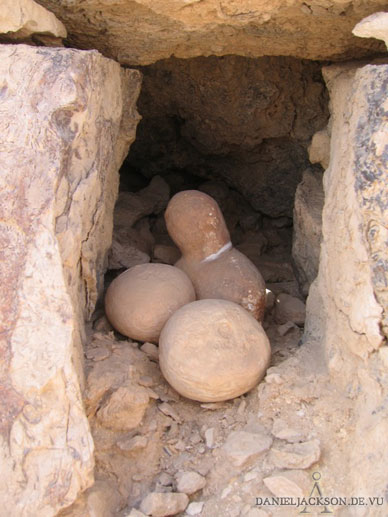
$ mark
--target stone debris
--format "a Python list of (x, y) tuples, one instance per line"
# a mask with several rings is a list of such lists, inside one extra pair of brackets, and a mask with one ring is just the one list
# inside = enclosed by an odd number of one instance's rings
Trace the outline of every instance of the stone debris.
[(178, 423), (182, 423), (181, 419), (177, 413), (171, 405), (166, 402), (163, 403), (158, 405), (158, 409), (165, 415), (170, 417)]
[(186, 514), (190, 516), (193, 516), (201, 514), (204, 504), (204, 502), (191, 502), (186, 509)]
[(147, 517), (144, 513), (138, 510), (133, 508), (130, 513), (125, 515), (124, 517)]
[(103, 315), (94, 322), (93, 327), (96, 331), (110, 333), (108, 332), (113, 331), (113, 328), (108, 320), (105, 315)]
[(149, 396), (146, 388), (135, 385), (127, 385), (119, 388), (114, 392), (97, 412), (97, 419), (104, 427), (118, 431), (128, 431), (134, 429), (141, 423), (146, 409), (149, 403)]
[(208, 410), (214, 411), (220, 409), (225, 409), (229, 407), (229, 404), (228, 404), (224, 402), (216, 402), (212, 403), (203, 403), (199, 406), (202, 408)]
[(142, 386), (150, 388), (150, 387), (154, 386), (155, 383), (151, 376), (141, 376), (138, 380), (138, 384), (139, 384)]
[(140, 348), (140, 350), (146, 354), (150, 359), (156, 362), (159, 360), (159, 351), (158, 347), (154, 344), (149, 342), (145, 342)]
[(318, 272), (322, 235), (322, 213), (324, 202), (324, 195), (322, 177), (322, 173), (318, 171), (308, 169), (303, 173), (303, 177), (296, 190), (294, 206), (294, 218), (292, 252), (293, 262), (295, 267), (295, 271), (302, 294), (307, 296), (311, 284), (316, 277)]
[(308, 490), (311, 490), (311, 478), (306, 472), (299, 470), (289, 470), (287, 471), (277, 473), (263, 479), (265, 486), (277, 497), (286, 497), (301, 498), (308, 495)]
[(86, 357), (91, 360), (98, 362), (107, 359), (111, 354), (111, 352), (107, 347), (101, 346), (97, 348), (88, 348), (85, 353)]
[(209, 428), (205, 431), (204, 435), (206, 446), (211, 449), (212, 448), (214, 447), (215, 437), (215, 429), (213, 428)]
[(109, 269), (121, 269), (123, 268), (128, 269), (138, 265), (149, 263), (151, 259), (149, 255), (143, 251), (131, 245), (126, 242), (122, 242), (116, 237), (112, 244), (109, 254)]
[(249, 482), (253, 480), (258, 478), (259, 477), (259, 473), (256, 471), (252, 470), (244, 475), (244, 482)]
[(319, 460), (321, 452), (320, 447), (320, 443), (318, 439), (314, 439), (309, 441), (300, 443), (280, 445), (277, 447), (273, 447), (270, 452), (270, 460), (277, 468), (284, 469), (306, 469), (308, 468)]
[(286, 282), (291, 281), (295, 279), (294, 273), (291, 264), (288, 262), (279, 262), (275, 261), (270, 257), (264, 255), (259, 257), (255, 259), (255, 264), (261, 273), (266, 283)]
[(283, 337), (284, 336), (290, 331), (293, 329), (298, 328), (296, 324), (293, 322), (290, 321), (286, 323), (277, 327), (277, 331), (279, 335)]
[(159, 176), (155, 176), (147, 187), (135, 193), (126, 191), (120, 192), (114, 211), (114, 229), (112, 245), (109, 255), (109, 269), (129, 268), (138, 265), (150, 262), (150, 254), (154, 245), (154, 238), (150, 231), (149, 224), (149, 220), (144, 218), (146, 216), (160, 213), (165, 207), (169, 198), (169, 187), (165, 180)]
[(165, 487), (172, 486), (174, 481), (174, 478), (169, 474), (165, 472), (163, 472), (158, 476), (157, 480), (157, 483), (162, 486)]
[(263, 510), (258, 508), (252, 508), (243, 516), (246, 517), (269, 517), (269, 514)]
[(281, 293), (277, 298), (275, 303), (276, 309), (276, 318), (279, 324), (284, 324), (291, 321), (298, 325), (304, 325), (305, 319), (305, 310), (306, 312), (305, 304), (298, 298), (292, 296), (285, 293)]
[(239, 415), (243, 415), (245, 413), (246, 409), (247, 403), (245, 399), (242, 399), (237, 409), (237, 414)]
[(200, 490), (204, 488), (206, 484), (206, 479), (202, 476), (196, 472), (192, 471), (188, 472), (179, 473), (176, 477), (177, 481), (177, 490), (188, 495), (191, 495)]
[(154, 259), (160, 260), (161, 262), (166, 264), (173, 265), (179, 260), (181, 254), (178, 248), (174, 246), (159, 244), (155, 244), (153, 251), (153, 255)]
[(140, 510), (148, 516), (157, 517), (165, 517), (175, 515), (185, 510), (189, 503), (189, 499), (187, 495), (183, 493), (158, 493), (154, 492), (148, 494), (141, 503)]
[(273, 436), (279, 439), (287, 441), (291, 443), (299, 442), (303, 441), (306, 437), (304, 432), (298, 429), (294, 429), (291, 425), (290, 427), (287, 422), (279, 418), (274, 421), (272, 431)]
[(237, 467), (241, 467), (246, 465), (255, 460), (270, 448), (272, 444), (272, 439), (268, 435), (255, 433), (251, 433), (243, 431), (235, 431), (230, 434), (222, 448), (231, 462)]
[(264, 379), (266, 383), (271, 384), (282, 384), (284, 381), (282, 377), (279, 373), (274, 372), (270, 372), (270, 370), (268, 370), (268, 372)]
[(143, 436), (139, 435), (132, 438), (123, 439), (118, 441), (117, 442), (117, 446), (123, 451), (128, 452), (132, 452), (146, 447), (148, 443), (148, 440), (146, 436)]

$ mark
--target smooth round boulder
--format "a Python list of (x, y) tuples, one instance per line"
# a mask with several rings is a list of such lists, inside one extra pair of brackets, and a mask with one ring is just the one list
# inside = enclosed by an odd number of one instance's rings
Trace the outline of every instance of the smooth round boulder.
[(105, 309), (107, 317), (114, 328), (122, 334), (132, 339), (157, 343), (162, 329), (166, 322), (177, 309), (195, 300), (195, 292), (190, 279), (183, 271), (170, 265), (160, 264), (143, 264), (131, 268), (118, 276), (110, 285), (105, 295)]
[(164, 326), (159, 339), (159, 362), (162, 373), (170, 385), (179, 393), (187, 398), (202, 402), (214, 402), (228, 400), (239, 396), (253, 388), (263, 377), (269, 364), (271, 352), (269, 341), (260, 323), (248, 312), (236, 303), (225, 300), (207, 299), (193, 302), (177, 310)]

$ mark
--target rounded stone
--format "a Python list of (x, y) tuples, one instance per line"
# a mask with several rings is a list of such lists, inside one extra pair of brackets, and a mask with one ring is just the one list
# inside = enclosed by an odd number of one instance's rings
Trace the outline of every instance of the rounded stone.
[(211, 298), (228, 300), (239, 304), (252, 314), (257, 320), (262, 321), (264, 316), (266, 294), (264, 280), (254, 264), (244, 255), (232, 246), (229, 233), (221, 211), (216, 201), (208, 195), (202, 192), (194, 190), (186, 190), (178, 193), (171, 199), (165, 213), (166, 226), (171, 237), (182, 252), (182, 257), (175, 265), (186, 273), (192, 281), (198, 299), (204, 299)]
[(195, 292), (189, 277), (181, 270), (172, 266), (163, 264), (144, 264), (133, 267), (120, 275), (110, 284), (105, 297), (105, 309), (107, 317), (114, 328), (122, 334), (135, 340), (157, 342), (161, 331), (166, 322), (177, 309), (195, 300)]
[(161, 333), (159, 343), (159, 362), (162, 373), (171, 386), (179, 393), (187, 398), (203, 402), (214, 402), (228, 400), (239, 396), (253, 388), (263, 377), (268, 366), (271, 352), (269, 341), (260, 323), (238, 304), (225, 300), (207, 299), (193, 302), (177, 310), (166, 324)]

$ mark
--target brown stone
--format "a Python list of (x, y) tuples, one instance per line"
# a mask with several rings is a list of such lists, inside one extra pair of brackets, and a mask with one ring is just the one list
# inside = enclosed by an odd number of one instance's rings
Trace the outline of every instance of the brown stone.
[(224, 219), (216, 201), (206, 194), (198, 191), (191, 190), (178, 193), (171, 200), (167, 208), (165, 215), (167, 227), (170, 235), (182, 252), (182, 257), (175, 265), (186, 272), (192, 281), (198, 299), (212, 298), (229, 300), (241, 305), (260, 321), (263, 319), (265, 306), (265, 284), (259, 272), (250, 260), (232, 246), (229, 234)]
[(275, 304), (275, 313), (278, 323), (284, 324), (290, 321), (298, 325), (304, 325), (305, 319), (306, 308), (304, 303), (300, 299), (285, 293), (281, 293), (276, 299)]
[(154, 247), (153, 254), (154, 259), (158, 259), (163, 263), (172, 265), (176, 263), (179, 259), (181, 255), (179, 249), (174, 246), (165, 245), (161, 244), (158, 244)]
[(235, 303), (224, 300), (207, 299), (191, 303), (180, 309), (169, 319), (160, 336), (159, 349), (159, 360), (162, 373), (174, 389), (184, 396), (203, 402), (216, 402), (236, 397), (248, 391), (256, 385), (264, 375), (270, 358), (270, 344), (261, 325), (250, 314)]
[(141, 422), (149, 402), (149, 397), (147, 389), (143, 387), (135, 385), (123, 385), (114, 392), (97, 412), (97, 418), (104, 427), (118, 431), (129, 431), (137, 427)]
[(180, 307), (194, 300), (195, 296), (194, 289), (188, 276), (182, 271), (172, 266), (161, 264), (143, 264), (132, 268), (121, 274), (110, 284), (105, 297), (105, 308), (108, 319), (116, 330), (129, 337), (143, 341), (157, 342), (161, 331), (168, 318)]

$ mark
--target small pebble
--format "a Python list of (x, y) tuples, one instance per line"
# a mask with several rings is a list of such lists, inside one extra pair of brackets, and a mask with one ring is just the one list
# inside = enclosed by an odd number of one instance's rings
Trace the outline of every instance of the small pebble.
[(175, 515), (185, 510), (189, 503), (189, 499), (187, 495), (182, 493), (174, 493), (170, 492), (164, 493), (154, 492), (148, 494), (141, 503), (140, 510), (147, 515), (151, 515), (155, 517), (165, 517)]
[(221, 495), (221, 499), (225, 499), (231, 492), (232, 491), (232, 487), (229, 486), (227, 487), (222, 491)]
[(135, 451), (146, 447), (148, 443), (147, 437), (139, 435), (129, 439), (124, 439), (120, 440), (117, 442), (117, 446), (122, 450), (127, 452), (130, 451)]
[(140, 350), (146, 354), (149, 358), (149, 359), (153, 361), (158, 362), (159, 358), (159, 350), (157, 346), (152, 343), (148, 342), (145, 342), (140, 348)]
[(270, 373), (266, 375), (265, 380), (268, 384), (282, 384), (283, 382), (283, 380), (279, 373)]
[(126, 517), (148, 517), (145, 514), (136, 509), (132, 509), (130, 513), (125, 516)]
[(158, 408), (163, 414), (172, 418), (178, 423), (182, 422), (178, 414), (177, 413), (170, 404), (169, 404), (165, 402), (159, 405), (158, 404)]
[(246, 473), (244, 477), (244, 482), (248, 482), (258, 478), (258, 472), (253, 471), (249, 471), (251, 472)]
[(215, 435), (215, 429), (213, 428), (209, 428), (204, 432), (205, 438), (206, 446), (211, 449), (214, 445)]
[(177, 482), (177, 491), (180, 492), (186, 493), (187, 495), (191, 495), (200, 490), (204, 488), (206, 484), (206, 479), (202, 476), (196, 472), (192, 471), (188, 471), (186, 472), (180, 473), (176, 476)]
[(191, 503), (190, 503), (186, 510), (186, 514), (192, 516), (199, 515), (202, 511), (204, 504), (204, 502), (193, 502)]
[(89, 348), (86, 352), (85, 354), (87, 358), (96, 362), (101, 361), (108, 358), (111, 354), (111, 352), (108, 348), (103, 346), (99, 346), (98, 348)]
[(138, 383), (143, 386), (146, 387), (152, 387), (154, 384), (154, 382), (152, 378), (148, 376), (143, 376), (139, 378)]

